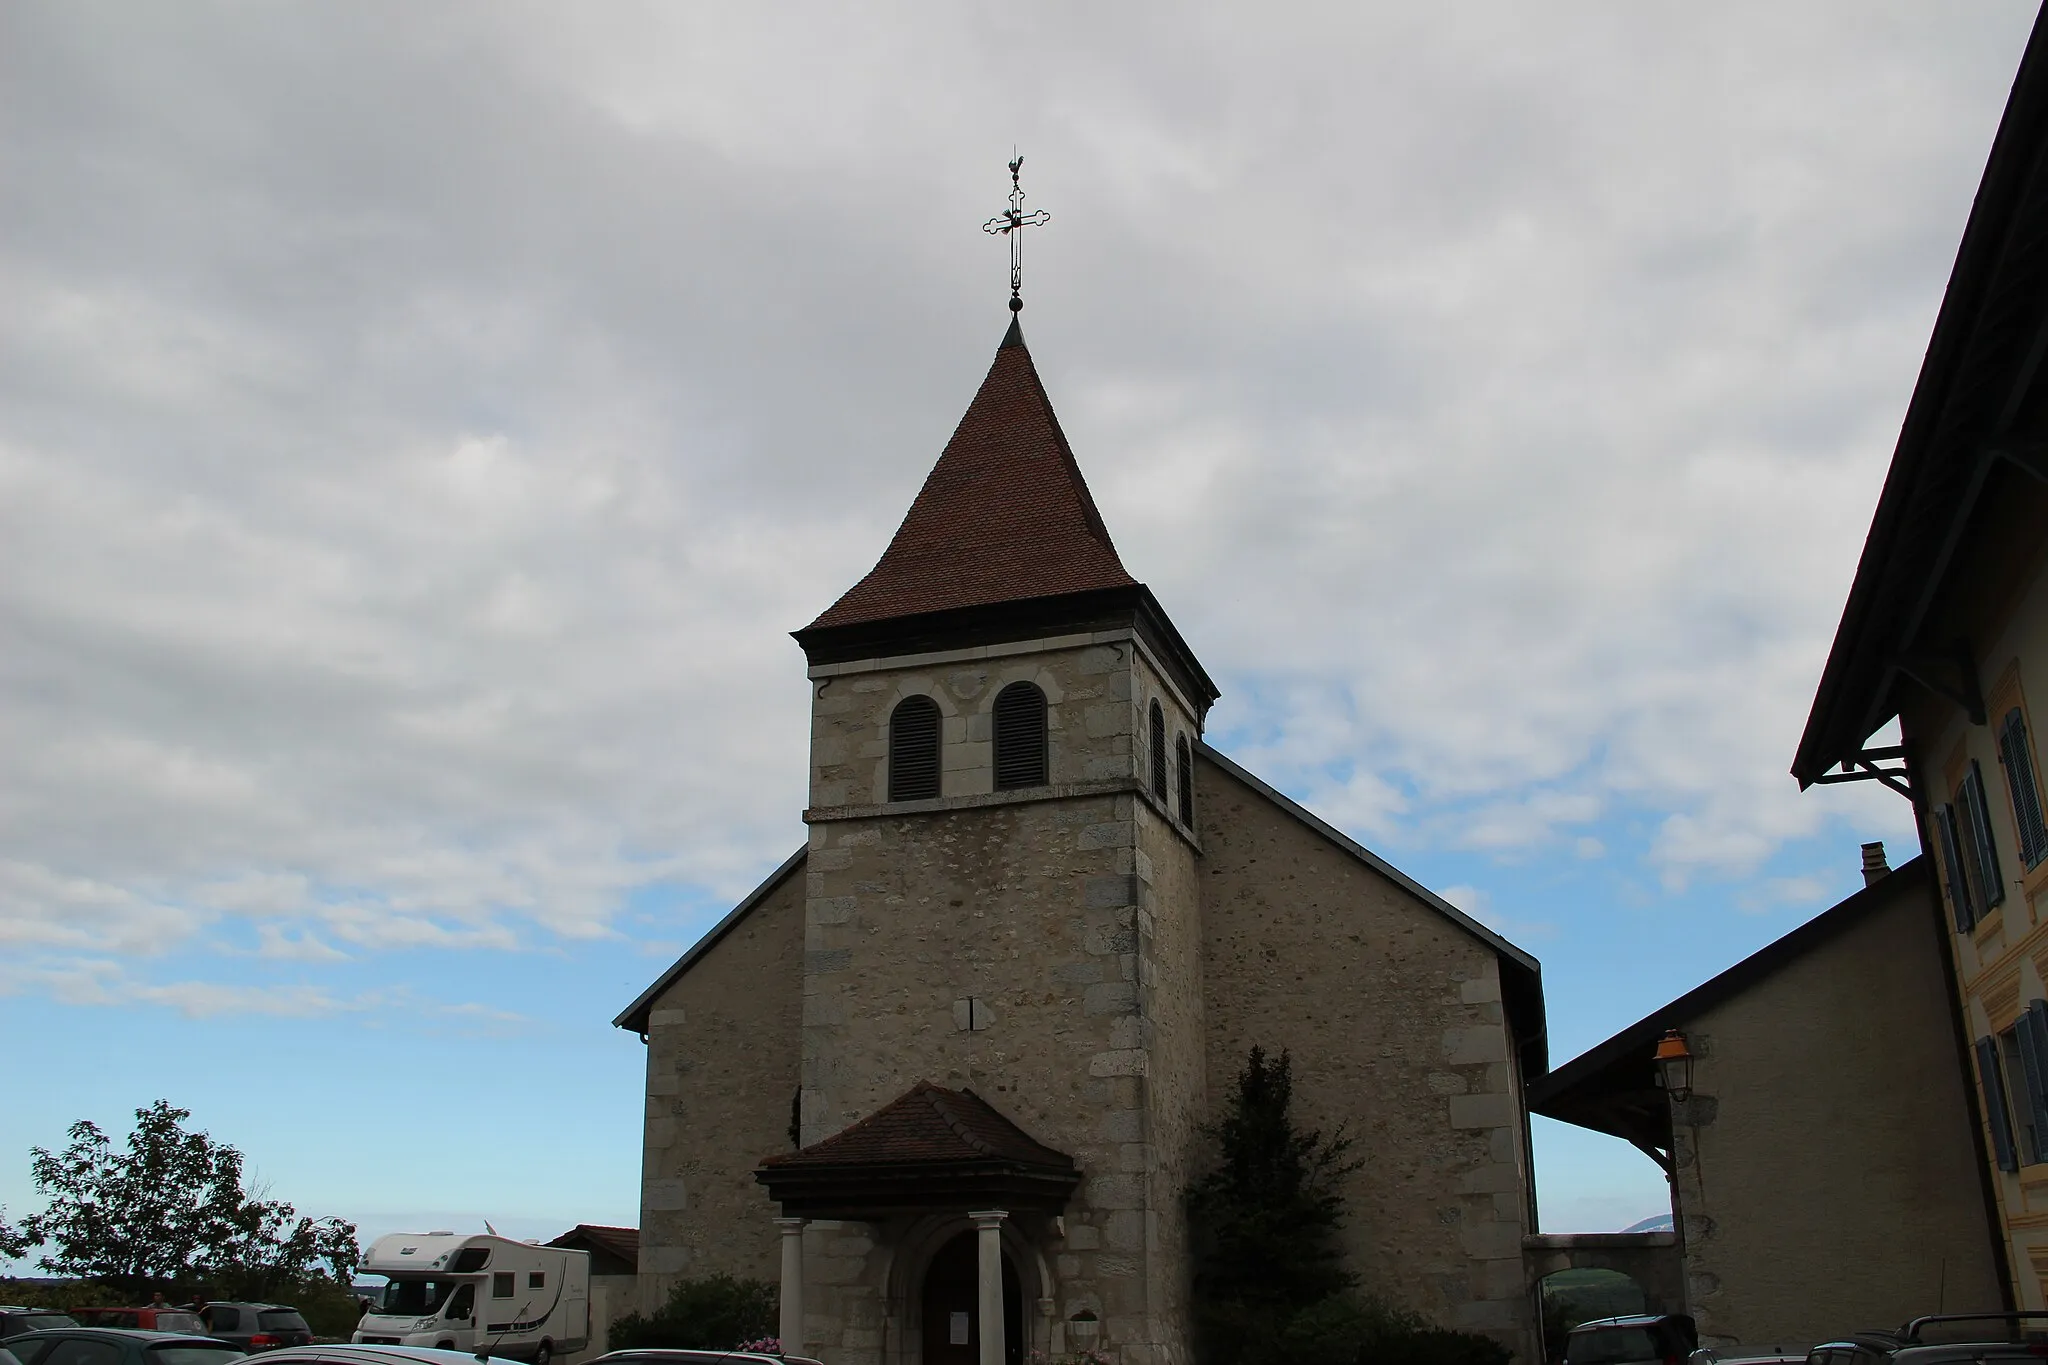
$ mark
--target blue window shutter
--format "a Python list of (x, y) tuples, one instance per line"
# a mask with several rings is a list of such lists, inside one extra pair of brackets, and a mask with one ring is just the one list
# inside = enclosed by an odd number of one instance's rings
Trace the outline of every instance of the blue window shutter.
[(2041, 801), (2023, 714), (2017, 706), (2007, 713), (1999, 730), (2000, 755), (2013, 805), (2022, 858), (2030, 870), (2048, 855), (2048, 827), (2044, 827)]
[(2001, 1170), (2018, 1171), (2018, 1162), (2013, 1148), (2012, 1129), (2008, 1116), (1995, 1039), (1980, 1038), (1975, 1045), (1979, 1073), (1986, 1104), (1986, 1114), (1991, 1129), (1996, 1163)]
[(1956, 817), (1953, 806), (1944, 804), (1936, 807), (1933, 813), (1940, 853), (1957, 932), (1968, 933), (1977, 917), (1969, 886), (1963, 870)]
[(2029, 1114), (2036, 1137), (2033, 1159), (2037, 1162), (2048, 1157), (2048, 1124), (2048, 1002), (2034, 1001), (2018, 1022), (2017, 1033), (2029, 1094), (2026, 1098)]
[(1959, 793), (1967, 826), (1968, 843), (1973, 846), (1980, 894), (1987, 908), (2002, 905), (2006, 892), (1989, 818), (1989, 810), (1980, 767), (1973, 758)]

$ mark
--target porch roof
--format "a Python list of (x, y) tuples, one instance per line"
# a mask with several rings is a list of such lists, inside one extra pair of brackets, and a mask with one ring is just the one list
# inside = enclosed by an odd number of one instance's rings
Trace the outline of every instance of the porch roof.
[(810, 1146), (764, 1159), (754, 1175), (788, 1216), (863, 1218), (934, 1208), (999, 1208), (1011, 1211), (1059, 1212), (1082, 1177), (1069, 1156), (1038, 1141), (971, 1090), (952, 1090), (921, 1081), (904, 1094), (865, 1119)]

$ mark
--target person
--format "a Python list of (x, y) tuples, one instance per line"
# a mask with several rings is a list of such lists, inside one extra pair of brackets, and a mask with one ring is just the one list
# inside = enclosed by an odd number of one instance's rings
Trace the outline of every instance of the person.
[(156, 1310), (165, 1310), (170, 1309), (171, 1305), (162, 1291), (155, 1291), (152, 1296), (149, 1307)]

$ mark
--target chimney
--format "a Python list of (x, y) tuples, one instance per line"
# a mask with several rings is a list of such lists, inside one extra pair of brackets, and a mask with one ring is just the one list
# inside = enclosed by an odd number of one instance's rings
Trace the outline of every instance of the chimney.
[(1866, 886), (1874, 884), (1890, 873), (1882, 841), (1862, 843), (1862, 870)]

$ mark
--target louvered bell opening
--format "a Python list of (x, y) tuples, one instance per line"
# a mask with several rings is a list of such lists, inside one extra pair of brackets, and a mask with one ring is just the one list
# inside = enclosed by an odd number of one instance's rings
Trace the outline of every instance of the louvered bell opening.
[(994, 783), (997, 790), (1009, 790), (1047, 785), (1048, 779), (1047, 728), (1046, 698), (1041, 690), (1031, 683), (1021, 682), (1005, 687), (996, 699), (993, 712)]
[(896, 801), (932, 799), (940, 796), (940, 714), (936, 703), (925, 697), (910, 697), (900, 703), (891, 714), (889, 736), (889, 800)]
[(1177, 811), (1180, 822), (1190, 828), (1193, 824), (1193, 813), (1191, 749), (1187, 739), (1184, 735), (1178, 738), (1176, 745)]
[(1168, 794), (1166, 735), (1163, 713), (1158, 701), (1150, 704), (1149, 721), (1150, 778), (1153, 794), (1158, 801), (1165, 802)]

